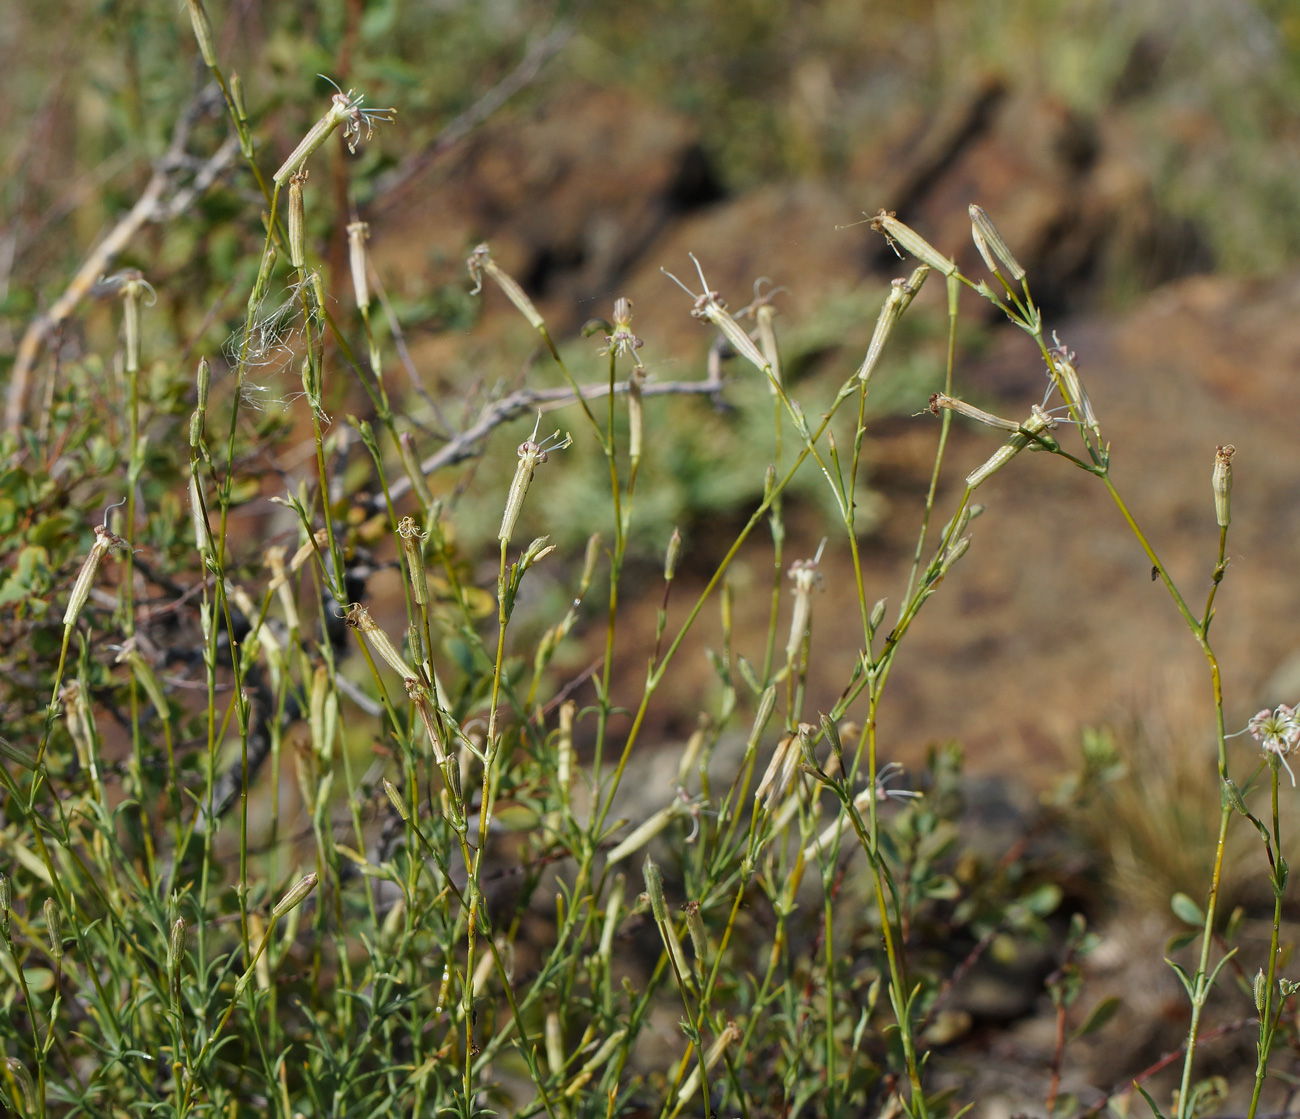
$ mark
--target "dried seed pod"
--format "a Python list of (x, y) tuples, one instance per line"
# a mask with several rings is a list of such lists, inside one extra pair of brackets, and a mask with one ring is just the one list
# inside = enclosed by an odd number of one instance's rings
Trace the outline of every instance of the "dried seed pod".
[(811, 595), (814, 588), (821, 580), (817, 568), (826, 543), (823, 539), (814, 557), (809, 560), (794, 561), (788, 572), (788, 576), (794, 583), (794, 606), (791, 619), (791, 626), (786, 648), (787, 660), (792, 662), (803, 643), (811, 622)]
[(674, 579), (681, 552), (682, 538), (679, 529), (675, 527), (668, 543), (665, 554), (664, 573), (665, 582), (670, 582)]
[(950, 397), (938, 391), (930, 397), (928, 409), (932, 414), (938, 415), (941, 410), (949, 410), (996, 429), (1015, 432), (1019, 431), (1021, 426), (1019, 422), (994, 415), (958, 399)]

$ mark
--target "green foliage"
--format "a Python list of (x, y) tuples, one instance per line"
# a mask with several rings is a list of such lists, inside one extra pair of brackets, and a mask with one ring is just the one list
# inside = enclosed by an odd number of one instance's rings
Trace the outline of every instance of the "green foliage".
[[(463, 108), (517, 37), (496, 8), (326, 5), (265, 12), (263, 42), (238, 109), (222, 59), (211, 72), (251, 160), (238, 178), (133, 245), (127, 264), (147, 268), (157, 302), (124, 270), (101, 285), (82, 340), (47, 368), (26, 425), (0, 445), (0, 1101), (18, 1116), (858, 1114), (882, 1109), (915, 1117), (962, 1114), (961, 1091), (931, 1089), (932, 1066), (963, 1025), (949, 1005), (955, 983), (986, 955), (1005, 963), (1035, 944), (1058, 960), (1042, 985), (1059, 1018), (1049, 1112), (1082, 1109), (1057, 1091), (1069, 1011), (1079, 1039), (1102, 1030), (1121, 1006), (1102, 998), (1085, 1014), (1083, 961), (1099, 944), (1068, 900), (1052, 856), (983, 852), (965, 834), (961, 749), (938, 747), (906, 784), (877, 737), (876, 715), (910, 626), (970, 548), (974, 489), (1026, 449), (1083, 469), (1128, 515), (1109, 475), (1110, 444), (1025, 284), (968, 278), (921, 242), (949, 287), (948, 343), (957, 330), (958, 295), (974, 292), (1034, 339), (1060, 410), (1004, 421), (964, 405), (940, 327), (902, 325), (887, 342), (924, 355), (860, 378), (845, 337), (870, 338), (875, 309), (847, 300), (780, 336), (788, 377), (780, 383), (744, 324), (704, 295), (694, 308), (735, 350), (730, 385), (684, 385), (634, 406), (635, 352), (558, 343), (520, 288), (486, 251), (477, 262), (528, 322), (543, 367), (529, 373), (576, 440), (526, 438), (536, 397), (517, 398), (433, 478), (436, 497), (403, 445), (426, 405), (389, 396), (395, 346), (375, 303), (354, 307), (346, 275), (327, 275), (325, 242), (347, 236), (320, 182), (303, 191), (303, 213), (270, 178), (287, 150), (327, 108), (329, 91), (301, 80), (346, 52), (366, 107)], [(861, 445), (879, 415), (940, 387), (942, 467), (953, 410), (998, 429), (995, 453), (940, 518), (935, 485), (921, 503), (915, 563), (888, 620), (866, 600), (858, 538), (869, 528)], [(114, 144), (155, 151), (190, 86), (169, 55), (192, 53), (175, 20), (150, 4), (123, 11), (100, 106)], [(786, 508), (820, 493), (824, 520), (851, 559), (863, 654), (829, 712), (811, 712), (805, 692), (812, 672), (808, 606), (821, 554), (792, 557), (786, 545)], [(760, 91), (780, 67), (781, 4), (737, 2), (710, 11), (737, 31), (734, 81), (754, 83), (723, 120), (741, 178), (776, 160)], [(1274, 935), (1254, 987), (1260, 1035), (1252, 1116), (1293, 985), (1277, 976), (1286, 865), (1280, 853), (1277, 744), (1267, 759), (1272, 818), (1240, 792), (1222, 800), (1217, 852), (1235, 815), (1246, 813), (1265, 849), (1274, 889)], [(1225, 1098), (1220, 1077), (1192, 1083), (1201, 1013), (1235, 948), (1212, 961), (1223, 859), (1216, 856), (1205, 903), (1173, 893), (1199, 959), (1173, 963), (1193, 1009), (1176, 1113), (1187, 1119)], [(651, 648), (627, 630), (621, 595), (683, 511), (735, 530), (684, 589), (670, 564)], [(708, 610), (721, 614), (712, 696), (685, 745), (648, 740), (683, 640)], [(1086, 735), (1084, 771), (1061, 792), (1049, 822), (1109, 797), (1127, 773), (1112, 737)], [(654, 4), (592, 22), (592, 41), (629, 35), (637, 53), (646, 20), (681, 17), (659, 43), (673, 57), (697, 29), (690, 5)], [(396, 319), (462, 330), (479, 312), (461, 287), (399, 297)], [(360, 121), (361, 154), (333, 153), (338, 179), (362, 198), (401, 155)], [(765, 531), (772, 542), (771, 585), (741, 593), (727, 580), (737, 551)], [(1212, 592), (1196, 614), (1166, 574), (1164, 585), (1213, 669)], [(613, 667), (628, 643), (647, 673), (640, 694), (618, 694)], [(676, 749), (676, 780), (659, 788), (641, 757)], [(829, 3), (806, 30), (833, 42), (846, 10)], [(740, 647), (736, 616), (767, 621), (758, 647)], [(520, 454), (486, 436), (516, 419)], [(680, 95), (712, 113), (698, 74)], [(101, 206), (130, 204), (125, 184), (105, 186)], [(1220, 719), (1218, 790), (1229, 768)], [(299, 221), (310, 248), (292, 267)]]

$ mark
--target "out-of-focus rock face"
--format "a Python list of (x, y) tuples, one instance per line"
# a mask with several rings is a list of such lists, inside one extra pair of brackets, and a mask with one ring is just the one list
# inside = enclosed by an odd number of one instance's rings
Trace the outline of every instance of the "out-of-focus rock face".
[(1026, 96), (990, 79), (956, 90), (933, 118), (888, 122), (850, 154), (845, 175), (811, 182), (773, 184), (744, 197), (726, 198), (701, 148), (693, 121), (620, 91), (568, 87), (526, 112), (491, 123), (392, 197), (376, 201), (375, 250), (390, 271), (444, 276), (476, 241), (489, 240), (498, 259), (537, 298), (558, 330), (571, 329), (645, 275), (662, 291), (659, 266), (679, 267), (683, 240), (719, 270), (719, 283), (741, 298), (758, 275), (778, 273), (803, 301), (826, 291), (853, 287), (866, 276), (892, 277), (902, 266), (881, 239), (852, 224), (883, 207), (895, 212), (972, 270), (979, 262), (969, 237), (968, 203), (984, 205), (1033, 274), (1040, 303), (1052, 310), (1087, 306), (1117, 270), (1145, 287), (1208, 265), (1205, 250), (1193, 231), (1155, 207), (1142, 161), (1121, 118), (1084, 119), (1046, 98)]
[[(1080, 318), (1102, 278), (1128, 260), (1140, 280), (1161, 280), (1206, 263), (1199, 241), (1157, 208), (1121, 120), (1085, 120), (990, 82), (957, 97), (945, 116), (876, 139), (853, 159), (844, 182), (774, 183), (744, 196), (723, 199), (696, 143), (692, 123), (617, 93), (580, 90), (553, 99), (525, 116), (495, 122), (373, 224), (377, 265), (387, 277), (408, 270), (453, 281), (466, 248), (482, 238), (534, 294), (560, 333), (630, 294), (646, 349), (687, 377), (700, 370), (710, 333), (689, 317), (689, 300), (659, 273), (664, 265), (698, 288), (687, 251), (700, 256), (710, 285), (738, 306), (761, 274), (789, 287), (782, 321), (794, 323), (830, 295), (861, 290), (864, 322), (875, 319), (884, 277), (908, 271), (864, 225), (848, 228), (864, 210), (895, 209), (975, 275), (983, 274), (969, 240), (968, 202), (983, 204), (1028, 268), (1063, 343), (1072, 348), (1113, 452), (1113, 477), (1195, 611), (1203, 607), (1218, 547), (1209, 482), (1216, 443), (1238, 445), (1230, 558), (1213, 633), (1223, 660), (1230, 723), (1285, 697), (1261, 695), (1262, 684), (1296, 646), (1290, 623), (1300, 605), (1294, 560), (1300, 543), (1300, 449), (1292, 436), (1296, 364), (1300, 354), (1300, 284), (1291, 279), (1262, 284), (1195, 276), (1164, 287), (1127, 312)], [(1013, 769), (1048, 781), (1081, 724), (1131, 712), (1176, 669), (1195, 682), (1177, 702), (1204, 703), (1203, 659), (1101, 482), (1058, 459), (1025, 453), (978, 493), (989, 509), (972, 527), (974, 545), (924, 611), (900, 658), (880, 721), (887, 754), (914, 760), (928, 740), (958, 736), (977, 770)], [(872, 486), (888, 500), (891, 513), (863, 548), (868, 601), (901, 596), (939, 424), (930, 415), (885, 422), (867, 436), (865, 451)], [(826, 589), (814, 603), (813, 653), (824, 673), (810, 684), (810, 708), (830, 706), (850, 672), (861, 638), (851, 574), (834, 540), (822, 565)], [(1027, 336), (1008, 327), (978, 359), (960, 359), (956, 391), (1008, 416), (1025, 417), (1047, 387), (1040, 360)], [(937, 520), (959, 495), (961, 478), (997, 447), (996, 436), (955, 425)], [(687, 649), (677, 671), (684, 724), (707, 689), (701, 651)], [(491, 290), (471, 340), (482, 347), (515, 312)], [(422, 339), (412, 337), (417, 363), (436, 362), (466, 338)], [(769, 578), (768, 543), (757, 537), (741, 558), (758, 580)], [(652, 631), (656, 602), (627, 604), (627, 626)], [(738, 619), (737, 646), (754, 657), (766, 611), (751, 630)], [(639, 693), (645, 654), (627, 660), (625, 687)], [(819, 526), (787, 546), (787, 560), (815, 549)], [(847, 375), (862, 354), (834, 354)], [(983, 316), (986, 306), (969, 294), (962, 307)], [(941, 309), (941, 284), (921, 296)]]

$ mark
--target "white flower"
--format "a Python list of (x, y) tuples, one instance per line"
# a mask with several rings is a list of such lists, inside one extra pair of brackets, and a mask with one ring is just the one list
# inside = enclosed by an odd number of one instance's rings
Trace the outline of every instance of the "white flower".
[(1266, 753), (1276, 755), (1289, 774), (1293, 787), (1296, 783), (1295, 776), (1284, 756), (1300, 743), (1300, 720), (1295, 707), (1281, 703), (1275, 710), (1263, 709), (1248, 721), (1246, 731), (1258, 742)]

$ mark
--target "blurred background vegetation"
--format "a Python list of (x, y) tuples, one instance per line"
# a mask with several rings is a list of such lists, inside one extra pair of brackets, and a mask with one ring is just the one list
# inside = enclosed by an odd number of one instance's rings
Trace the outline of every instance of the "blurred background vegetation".
[[(798, 311), (783, 334), (784, 360), (811, 408), (864, 348), (882, 284), (898, 265), (851, 222), (885, 204), (946, 245), (964, 243), (965, 202), (978, 197), (1024, 250), (1042, 301), (1054, 313), (1123, 306), (1137, 293), (1190, 271), (1276, 272), (1296, 257), (1300, 226), (1300, 9), (1279, 0), (1054, 0), (971, 4), (961, 0), (650, 0), (624, 5), (487, 0), (235, 2), (212, 7), (218, 54), (239, 76), (265, 175), (317, 118), (335, 81), (398, 115), (353, 156), (339, 145), (308, 185), (309, 230), (347, 325), (344, 225), (356, 215), (371, 221), (377, 270), (412, 358), (408, 371), (434, 405), (402, 390), (422, 454), (523, 377), (527, 329), (500, 300), (469, 297), (464, 252), (485, 237), (541, 303), (584, 379), (601, 376), (595, 347), (576, 330), (624, 291), (659, 293), (638, 305), (654, 376), (694, 376), (707, 343), (657, 271), (664, 262), (681, 271), (690, 246), (720, 270), (734, 308), (770, 261)], [(207, 79), (184, 13), (170, 1), (17, 3), (0, 28), (7, 63), (0, 78), (0, 364), (6, 372), (26, 325), (52, 305), (92, 246), (137, 202), (187, 106), (199, 108), (172, 185), (182, 187), (228, 134), (225, 116), (196, 100)], [(120, 494), (123, 451), (118, 304), (91, 291), (40, 356), (24, 439), (8, 438), (0, 495), (1, 608), (16, 611), (18, 648), (87, 547), (97, 510)], [(160, 296), (144, 323), (152, 437), (145, 483), (151, 542), (163, 564), (184, 562), (183, 464), (168, 441), (189, 414), (196, 358), (213, 357), (217, 387), (258, 256), (260, 192), (238, 158), (210, 186), (133, 237), (112, 267), (140, 269)], [(757, 493), (765, 463), (750, 432), (771, 418), (763, 388), (729, 389), (729, 414), (704, 416), (697, 402), (675, 401), (643, 490), (644, 541), (739, 512)], [(259, 388), (261, 409), (243, 432), (247, 468), (261, 455), (266, 485), (250, 469), (238, 497), (262, 510), (294, 456), (267, 454), (263, 440), (291, 437), (302, 415), (286, 347), (271, 344)], [(942, 327), (938, 297), (908, 321), (906, 344), (872, 401), (882, 414), (911, 411), (936, 374)], [(537, 501), (534, 517), (572, 546), (594, 530), (582, 487), (600, 474), (595, 459)], [(493, 532), (496, 509), (467, 503), (459, 520), (469, 551)], [(731, 212), (725, 254), (694, 221)], [(483, 464), (479, 483), (504, 486), (510, 455)], [(367, 404), (342, 386), (330, 401), (336, 419)], [(362, 454), (346, 488), (374, 486)], [(884, 514), (864, 492), (864, 529)], [(454, 501), (464, 479), (433, 479)]]

